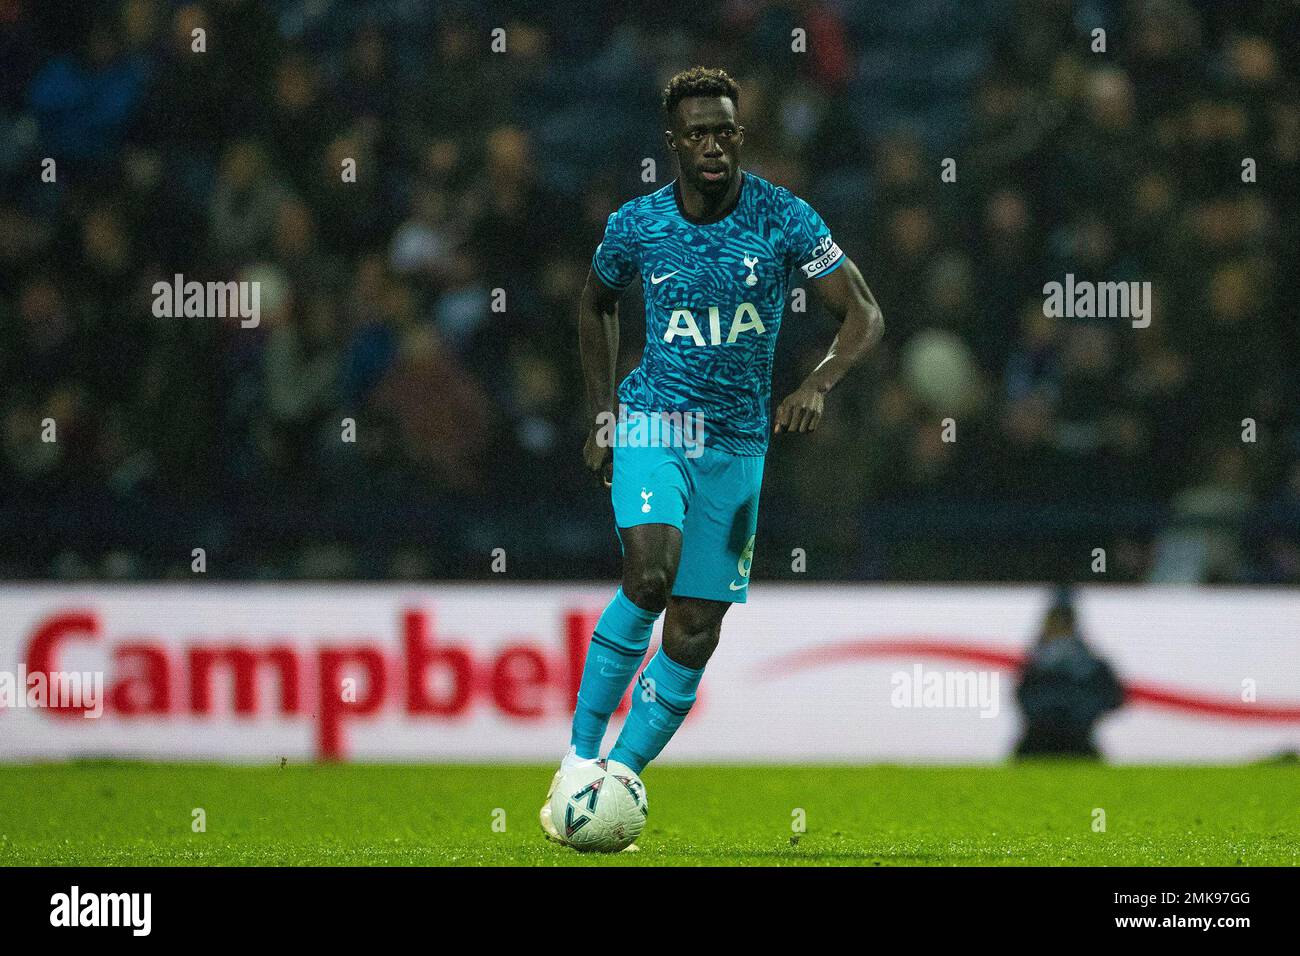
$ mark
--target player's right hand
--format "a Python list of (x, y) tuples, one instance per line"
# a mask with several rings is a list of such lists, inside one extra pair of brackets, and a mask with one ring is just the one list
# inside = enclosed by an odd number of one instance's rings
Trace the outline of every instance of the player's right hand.
[(583, 452), (584, 465), (594, 474), (599, 476), (606, 488), (612, 487), (612, 473), (613, 465), (611, 448), (599, 441), (598, 436), (598, 425), (593, 425), (586, 440)]

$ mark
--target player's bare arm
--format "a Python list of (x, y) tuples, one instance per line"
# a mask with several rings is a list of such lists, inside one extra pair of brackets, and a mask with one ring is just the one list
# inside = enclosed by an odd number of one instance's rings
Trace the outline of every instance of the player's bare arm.
[(600, 475), (607, 487), (611, 484), (612, 461), (610, 448), (598, 441), (601, 412), (616, 415), (615, 374), (618, 350), (618, 300), (621, 294), (609, 288), (590, 269), (580, 297), (578, 318), (579, 348), (589, 412), (592, 422), (583, 451), (584, 464), (595, 474)]
[(814, 432), (823, 413), (823, 396), (836, 386), (847, 372), (870, 352), (883, 335), (884, 327), (883, 315), (854, 261), (847, 258), (838, 269), (809, 283), (815, 291), (819, 302), (840, 322), (841, 327), (824, 358), (797, 389), (781, 402), (774, 417), (774, 432)]

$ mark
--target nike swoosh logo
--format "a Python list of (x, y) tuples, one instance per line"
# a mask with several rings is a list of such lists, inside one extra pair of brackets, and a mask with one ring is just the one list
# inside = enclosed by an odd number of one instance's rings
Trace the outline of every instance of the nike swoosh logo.
[(746, 581), (738, 586), (733, 580), (729, 585), (730, 590), (735, 591), (741, 590), (747, 587), (749, 582)]
[(677, 274), (680, 270), (675, 271), (661, 276), (657, 276), (652, 274), (650, 278), (652, 285), (656, 285)]

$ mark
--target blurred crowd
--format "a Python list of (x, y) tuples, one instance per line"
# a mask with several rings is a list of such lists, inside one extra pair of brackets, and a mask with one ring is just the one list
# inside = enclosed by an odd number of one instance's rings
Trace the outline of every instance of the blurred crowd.
[[(663, 145), (657, 95), (672, 72), (695, 63), (725, 67), (741, 84), (746, 167), (807, 197), (861, 268), (887, 316), (886, 342), (830, 397), (819, 433), (775, 440), (767, 466), (756, 573), (789, 576), (790, 549), (805, 548), (809, 576), (958, 580), (1091, 577), (1102, 547), (1108, 580), (1300, 583), (1300, 400), (1296, 201), (1300, 137), (1300, 6), (1207, 0), (897, 0), (615, 4), (304, 0), (102, 1), (0, 0), (0, 576), (25, 578), (188, 577), (193, 548), (204, 547), (211, 575), (225, 577), (490, 577), (492, 548), (505, 548), (510, 572), (569, 578), (615, 574), (619, 562), (607, 500), (579, 463), (586, 427), (575, 335), (576, 301), (609, 212), (676, 175)], [(1151, 282), (1151, 323), (1045, 317), (1043, 285), (1070, 274), (1093, 281)], [(152, 286), (179, 273), (187, 280), (260, 282), (261, 322), (154, 317)], [(774, 389), (779, 400), (823, 356), (835, 324), (813, 306), (784, 319)], [(623, 301), (621, 375), (638, 361), (643, 317), (635, 288)], [(805, 30), (806, 52), (791, 52), (794, 29)]]

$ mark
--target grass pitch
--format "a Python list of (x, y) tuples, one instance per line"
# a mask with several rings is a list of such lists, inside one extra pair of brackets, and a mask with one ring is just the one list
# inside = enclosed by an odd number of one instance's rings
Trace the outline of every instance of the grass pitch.
[[(1300, 865), (1300, 768), (1295, 763), (1238, 767), (1120, 767), (1052, 762), (1001, 767), (653, 766), (645, 773), (651, 815), (637, 855), (587, 856), (543, 842), (535, 817), (554, 768), (538, 766), (377, 766), (373, 765), (229, 766), (92, 763), (0, 767), (0, 865), (864, 865)], [(206, 832), (195, 832), (196, 810), (203, 810)], [(801, 811), (807, 829), (796, 833)]]

